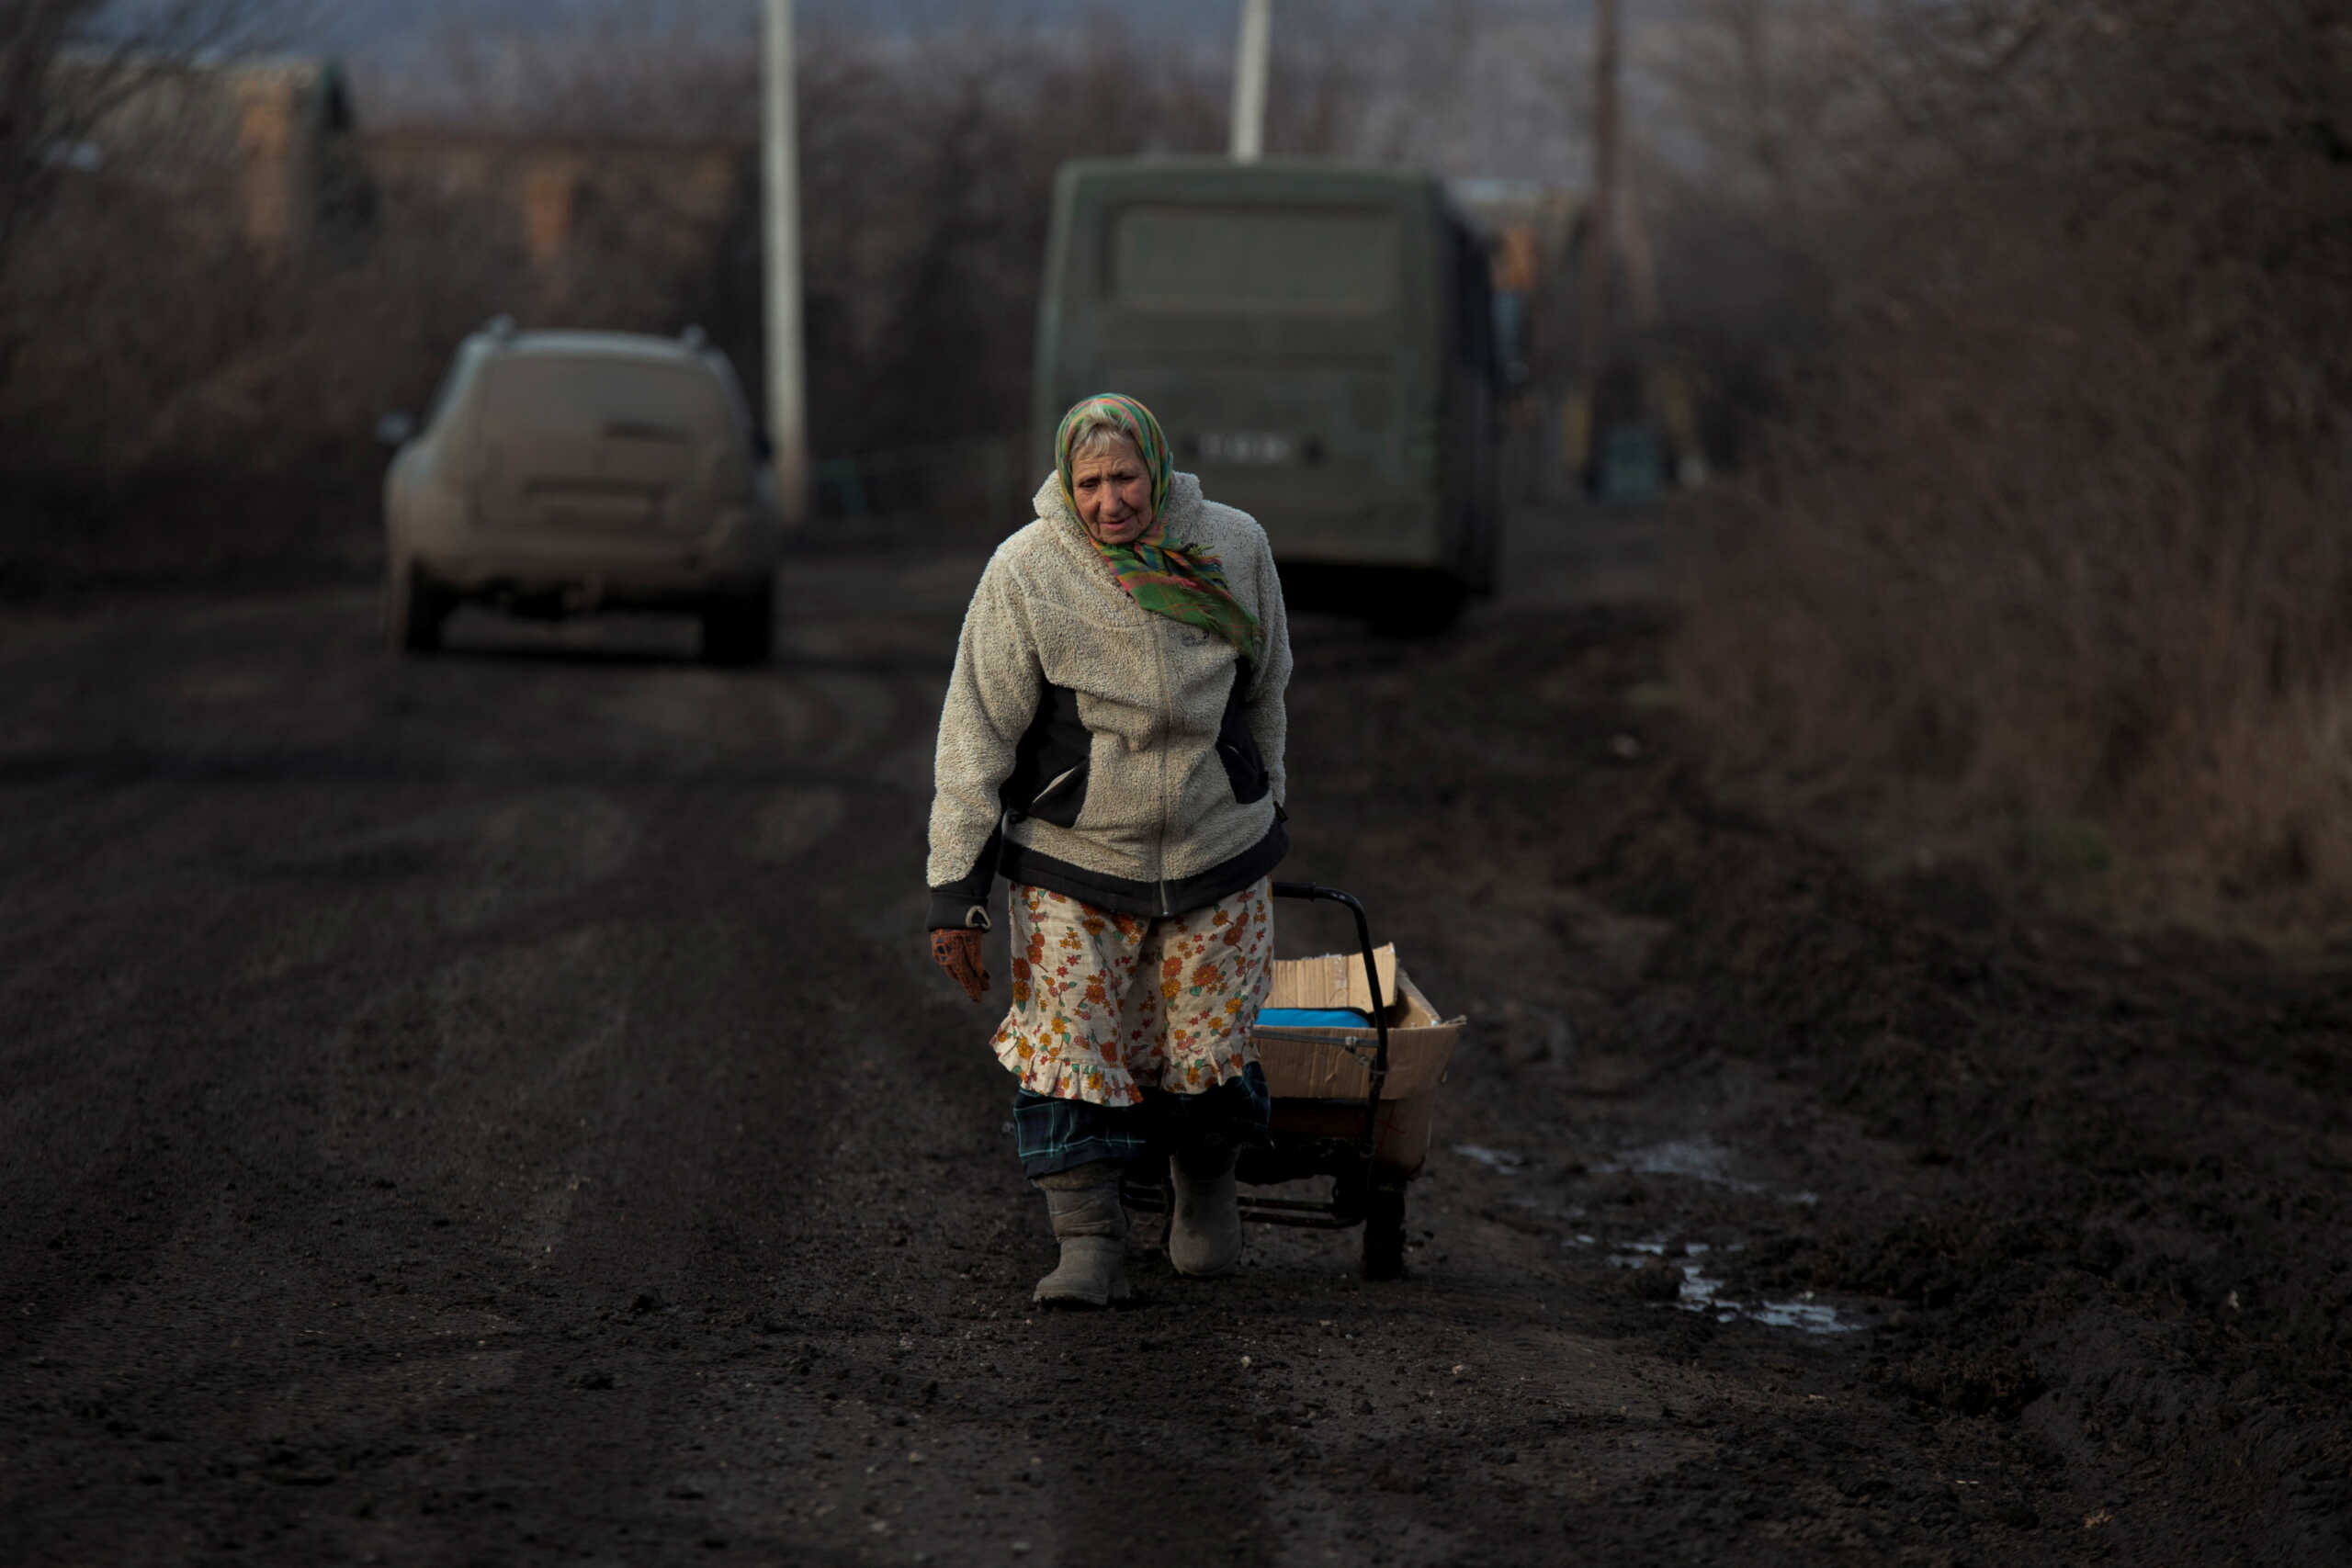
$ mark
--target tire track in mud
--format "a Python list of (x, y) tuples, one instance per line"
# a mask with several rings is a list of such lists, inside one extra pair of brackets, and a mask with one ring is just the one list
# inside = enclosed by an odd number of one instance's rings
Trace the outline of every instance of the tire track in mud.
[[(871, 781), (852, 773), (812, 787), (789, 784), (779, 795), (775, 766), (766, 762), (711, 789), (707, 770), (676, 766), (666, 760), (643, 767), (640, 784), (575, 797), (572, 803), (531, 791), (483, 801), (474, 785), (482, 768), (479, 758), (414, 769), (395, 752), (391, 766), (355, 767), (331, 743), (302, 754), (250, 752), (176, 760), (169, 753), (126, 754), (120, 746), (108, 747), (99, 769), (52, 756), (10, 780), (20, 786), (29, 773), (69, 784), (112, 784), (113, 778), (90, 779), (92, 771), (150, 781), (159, 773), (182, 792), (230, 782), (256, 816), (284, 810), (287, 790), (359, 787), (371, 791), (370, 807), (383, 807), (386, 785), (428, 810), (421, 830), (400, 821), (390, 834), (379, 828), (302, 847), (316, 853), (272, 850), (257, 867), (247, 846), (270, 840), (255, 823), (228, 829), (218, 836), (244, 851), (245, 865), (190, 868), (182, 878), (187, 885), (214, 886), (219, 911), (193, 929), (214, 932), (240, 931), (237, 890), (264, 910), (279, 901), (275, 895), (340, 887), (360, 871), (380, 886), (360, 897), (379, 924), (401, 935), (379, 946), (373, 966), (425, 970), (420, 1021), (430, 1026), (485, 1007), (493, 1013), (540, 1012), (548, 998), (526, 993), (579, 977), (594, 961), (557, 962), (552, 969), (532, 958), (531, 941), (544, 944), (549, 929), (571, 932), (556, 945), (574, 945), (594, 929), (582, 922), (650, 914), (659, 902), (642, 892), (615, 897), (615, 883), (628, 873), (630, 863), (679, 849), (666, 823), (704, 821), (719, 840), (747, 840), (768, 865), (786, 865), (820, 841), (834, 819), (844, 785), (856, 785), (870, 799)], [(279, 1169), (279, 1183), (311, 1193), (344, 1183), (354, 1167), (399, 1169), (409, 1196), (381, 1221), (413, 1231), (427, 1224), (424, 1211), (441, 1209), (424, 1233), (439, 1242), (466, 1222), (467, 1210), (499, 1204), (510, 1190), (538, 1194), (521, 1202), (516, 1217), (540, 1250), (561, 1244), (549, 1230), (549, 1192), (575, 1195), (584, 1183), (548, 1177), (548, 1171), (594, 1166), (576, 1140), (556, 1138), (557, 1156), (484, 1161), (481, 1148), (469, 1155), (466, 1145), (486, 1141), (494, 1122), (499, 1143), (510, 1142), (516, 1130), (510, 1105), (484, 1100), (477, 1128), (469, 1128), (467, 1073), (451, 1074), (443, 1059), (435, 1083), (423, 1093), (390, 1093), (380, 1073), (345, 1084), (344, 1104), (364, 1103), (409, 1124), (399, 1129), (401, 1143), (437, 1149), (445, 1166), (438, 1175), (396, 1147), (379, 1146), (372, 1160), (353, 1160), (354, 1151), (327, 1149), (328, 1165), (345, 1175)], [(257, 1389), (254, 1400), (231, 1403), (217, 1414), (232, 1428), (285, 1421), (288, 1410), (301, 1410), (315, 1423), (318, 1403), (328, 1399), (349, 1411), (396, 1407), (395, 1427), (446, 1419), (447, 1409), (479, 1402), (514, 1387), (519, 1354), (511, 1348), (483, 1348), (513, 1332), (511, 1325), (478, 1325), (491, 1331), (465, 1341), (481, 1352), (435, 1349), (456, 1330), (447, 1327), (451, 1314), (471, 1310), (447, 1306), (408, 1316), (406, 1328), (385, 1317), (370, 1325), (349, 1350), (375, 1367), (351, 1377), (307, 1378), (280, 1389)], [(816, 722), (801, 722), (736, 682), (718, 693), (728, 711), (724, 724), (702, 719), (713, 731), (757, 750), (785, 747), (818, 761), (855, 761), (865, 735), (891, 721), (895, 709), (862, 689), (873, 683), (855, 675), (823, 678), (827, 684), (847, 688), (845, 722), (824, 705), (815, 704)], [(200, 967), (250, 976), (250, 983), (211, 999), (222, 1011), (247, 1011), (287, 988), (335, 983), (351, 964), (345, 932), (330, 931), (289, 960), (282, 950), (318, 923), (315, 909), (288, 920), (283, 932), (245, 935), (250, 950), (266, 955), (262, 962), (210, 961)], [(164, 1014), (186, 1000), (163, 992), (187, 978), (167, 962), (155, 984), (131, 986), (119, 1003), (86, 1019), (94, 1035), (140, 1032), (136, 1008)], [(232, 1295), (225, 1319), (264, 1321), (295, 1315), (288, 1300), (288, 1288), (300, 1294), (300, 1281), (290, 1273), (273, 1283), (256, 1280)], [(50, 1320), (48, 1341), (58, 1351), (113, 1328), (120, 1322), (101, 1303), (96, 1316), (62, 1310)], [(628, 1031), (625, 1008), (601, 1035), (591, 1031), (557, 1055), (556, 1076), (563, 1077), (566, 1055), (577, 1066), (611, 1055), (614, 1039)], [(225, 1268), (236, 1243), (217, 1230), (209, 1242), (181, 1246), (180, 1266), (198, 1273)], [(626, 1249), (632, 1272), (676, 1273), (676, 1247), (669, 1267), (662, 1266), (663, 1248), (640, 1236)], [(483, 980), (482, 964), (508, 971), (526, 994), (498, 1007), (500, 985)], [(356, 1430), (322, 1432), (330, 1448), (368, 1448), (368, 1422)], [(451, 869), (473, 876), (475, 891), (451, 901), (440, 885)], [(418, 899), (409, 910), (381, 902), (386, 883), (414, 886)], [(672, 1185), (671, 1201), (679, 1202), (673, 1171), (626, 1182), (643, 1192)], [(490, 1222), (486, 1244), (493, 1249), (509, 1242), (507, 1218)], [(595, 1134), (607, 1142), (630, 1131), (609, 1115)], [(470, 803), (452, 808), (442, 797), (454, 784)], [(252, 1382), (216, 1368), (210, 1375), (216, 1384)], [(169, 837), (175, 826), (165, 812), (156, 818), (157, 837)], [(438, 1110), (438, 1120), (408, 1117), (409, 1107)], [(611, 766), (600, 764), (586, 774), (610, 784)], [(240, 939), (214, 936), (214, 951), (237, 948)], [(708, 1085), (696, 1083), (687, 1094), (692, 1104), (701, 1104)], [(385, 1395), (367, 1393), (367, 1388), (404, 1390), (386, 1406)], [(560, 1468), (560, 1449), (546, 1455), (549, 1468)], [(614, 1229), (609, 1216), (598, 1216), (607, 1240)], [(655, 1430), (662, 1426), (659, 1409), (647, 1413)], [(714, 845), (689, 845), (686, 853), (707, 852)], [(671, 1229), (657, 1217), (650, 1222), (658, 1234)], [(425, 949), (438, 946), (446, 956), (435, 961)], [(338, 1213), (326, 1223), (340, 1228), (346, 1215)], [(229, 1344), (242, 1347), (244, 1337), (231, 1333)], [(364, 1005), (356, 1026), (371, 1021)], [(395, 992), (415, 992), (415, 985), (403, 983)], [(153, 903), (133, 894), (125, 904)], [(543, 1018), (526, 1026), (542, 1032)], [(330, 1428), (352, 1427), (341, 1417)], [(413, 1451), (413, 1441), (391, 1444)], [(575, 829), (592, 827), (584, 840)], [(176, 1288), (167, 1277), (160, 1289)]]

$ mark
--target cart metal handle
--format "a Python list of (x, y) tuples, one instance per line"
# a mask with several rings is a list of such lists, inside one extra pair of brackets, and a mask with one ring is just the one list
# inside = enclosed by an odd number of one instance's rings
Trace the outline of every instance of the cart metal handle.
[(1271, 892), (1277, 897), (1338, 903), (1351, 911), (1358, 936), (1376, 1036), (1376, 1050), (1366, 1102), (1364, 1139), (1366, 1191), (1371, 1190), (1377, 1144), (1378, 1108), (1389, 1064), (1389, 1030), (1368, 918), (1359, 900), (1345, 891), (1309, 883), (1273, 881)]

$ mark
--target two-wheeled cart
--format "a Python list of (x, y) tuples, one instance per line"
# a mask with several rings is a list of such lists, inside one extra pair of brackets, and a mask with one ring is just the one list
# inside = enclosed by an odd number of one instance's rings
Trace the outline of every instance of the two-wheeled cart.
[[(1339, 1010), (1343, 1021), (1306, 1026), (1257, 1024), (1250, 1032), (1273, 1100), (1268, 1141), (1241, 1153), (1236, 1175), (1249, 1186), (1272, 1186), (1329, 1178), (1328, 1198), (1242, 1195), (1239, 1211), (1245, 1220), (1331, 1231), (1363, 1225), (1362, 1274), (1367, 1280), (1393, 1280), (1403, 1273), (1407, 1187), (1425, 1164), (1434, 1100), (1464, 1022), (1442, 1018), (1396, 964), (1392, 949), (1375, 949), (1363, 907), (1347, 892), (1311, 884), (1275, 882), (1275, 897), (1340, 904), (1351, 914), (1359, 950), (1353, 954), (1277, 962), (1276, 996)], [(1170, 1202), (1163, 1179), (1130, 1178), (1124, 1195), (1130, 1208), (1163, 1212)]]

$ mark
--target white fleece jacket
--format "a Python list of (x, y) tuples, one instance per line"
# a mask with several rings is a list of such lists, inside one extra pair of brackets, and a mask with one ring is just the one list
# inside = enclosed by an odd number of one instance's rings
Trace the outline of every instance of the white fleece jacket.
[(1059, 891), (1112, 912), (1162, 917), (1210, 905), (1267, 874), (1287, 848), (1280, 805), (1286, 793), (1284, 692), (1293, 665), (1281, 589), (1264, 531), (1245, 513), (1204, 500), (1195, 475), (1174, 473), (1160, 519), (1170, 541), (1216, 556), (1236, 597), (1260, 620), (1263, 645), (1253, 667), (1222, 638), (1137, 606), (1097, 552), (1055, 475), (1035, 494), (1036, 519), (999, 546), (967, 610), (938, 735), (928, 869), (931, 927), (984, 927), (993, 875)]

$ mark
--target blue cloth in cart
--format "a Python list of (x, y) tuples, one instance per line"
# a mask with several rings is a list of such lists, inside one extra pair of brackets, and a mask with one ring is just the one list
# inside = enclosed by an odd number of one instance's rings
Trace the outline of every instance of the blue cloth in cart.
[(1265, 1027), (1331, 1027), (1369, 1028), (1374, 1021), (1363, 1010), (1351, 1009), (1297, 1009), (1277, 1008), (1261, 1010), (1257, 1018), (1258, 1025)]

